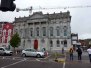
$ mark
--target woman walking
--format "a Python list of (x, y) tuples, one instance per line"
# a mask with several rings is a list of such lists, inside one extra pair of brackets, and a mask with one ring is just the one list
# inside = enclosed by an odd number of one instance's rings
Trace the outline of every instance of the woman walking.
[(74, 61), (73, 60), (73, 48), (70, 48), (69, 52), (70, 56), (70, 60)]

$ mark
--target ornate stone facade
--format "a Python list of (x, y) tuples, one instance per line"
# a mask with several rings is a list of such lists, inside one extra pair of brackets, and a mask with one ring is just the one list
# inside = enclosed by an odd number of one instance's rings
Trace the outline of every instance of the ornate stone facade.
[(14, 32), (18, 32), (21, 38), (21, 43), (19, 48), (23, 49), (28, 48), (34, 48), (38, 50), (42, 50), (44, 48), (47, 50), (51, 51), (56, 50), (61, 50), (63, 48), (66, 50), (70, 48), (71, 46), (71, 28), (70, 24), (71, 20), (70, 12), (68, 10), (67, 12), (63, 12), (51, 14), (44, 14), (41, 12), (35, 12), (31, 15), (27, 17), (25, 17), (15, 18), (14, 25)]

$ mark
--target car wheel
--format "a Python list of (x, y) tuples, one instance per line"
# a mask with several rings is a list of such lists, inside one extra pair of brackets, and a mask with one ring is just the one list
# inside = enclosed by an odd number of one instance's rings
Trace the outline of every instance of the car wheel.
[(37, 58), (40, 58), (42, 56), (39, 54), (37, 54)]
[(4, 53), (3, 56), (6, 56), (6, 53)]
[(26, 57), (26, 54), (24, 53), (21, 55), (24, 57)]

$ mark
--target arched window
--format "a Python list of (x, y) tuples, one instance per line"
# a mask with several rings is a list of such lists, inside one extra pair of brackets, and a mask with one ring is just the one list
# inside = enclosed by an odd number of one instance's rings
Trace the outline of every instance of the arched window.
[(53, 47), (53, 42), (54, 41), (50, 40), (50, 47)]
[(58, 40), (55, 42), (57, 43), (57, 47), (60, 47), (60, 41)]

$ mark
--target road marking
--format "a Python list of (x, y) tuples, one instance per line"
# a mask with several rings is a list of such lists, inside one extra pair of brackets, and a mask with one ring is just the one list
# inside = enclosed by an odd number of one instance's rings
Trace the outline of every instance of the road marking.
[(39, 61), (41, 60), (37, 59), (35, 60)]
[(24, 60), (27, 60), (25, 57)]
[(19, 63), (24, 61), (26, 60), (21, 60), (21, 61), (13, 63), (12, 64), (1, 67), (1, 68), (5, 68), (11, 66)]
[(5, 59), (5, 57), (1, 58), (4, 59)]
[(15, 58), (12, 59), (15, 60)]
[(46, 59), (50, 57), (51, 56), (48, 56), (43, 59)]
[(63, 68), (65, 68), (65, 63), (66, 65), (65, 61), (63, 64)]

